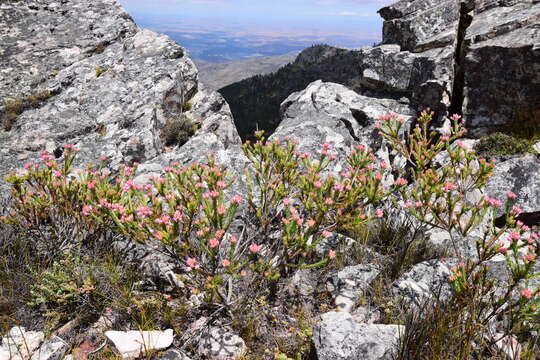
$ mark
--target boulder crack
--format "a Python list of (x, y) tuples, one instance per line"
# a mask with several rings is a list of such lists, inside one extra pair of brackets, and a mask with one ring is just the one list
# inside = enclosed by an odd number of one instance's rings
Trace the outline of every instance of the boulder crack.
[(473, 13), (475, 6), (474, 1), (463, 1), (461, 4), (459, 21), (458, 26), (458, 35), (454, 58), (454, 77), (451, 102), (449, 109), (450, 114), (463, 114), (465, 75), (464, 61), (467, 54), (470, 42), (465, 39), (467, 30), (473, 22)]

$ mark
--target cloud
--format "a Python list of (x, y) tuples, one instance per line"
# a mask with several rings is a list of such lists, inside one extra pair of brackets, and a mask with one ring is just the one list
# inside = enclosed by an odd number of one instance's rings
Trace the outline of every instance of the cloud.
[(342, 12), (338, 12), (334, 13), (334, 15), (345, 16), (354, 16), (358, 15), (358, 13), (353, 11), (340, 11)]

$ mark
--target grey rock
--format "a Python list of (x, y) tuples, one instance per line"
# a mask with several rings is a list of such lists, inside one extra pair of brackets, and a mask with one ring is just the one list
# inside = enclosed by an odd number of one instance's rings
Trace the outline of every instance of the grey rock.
[(535, 156), (530, 153), (525, 155), (516, 157), (497, 164), (493, 174), (485, 188), (486, 195), (500, 200), (504, 202), (507, 197), (506, 193), (510, 191), (514, 192), (517, 196), (514, 203), (521, 208), (524, 213), (534, 213), (540, 211), (540, 160)]
[(292, 295), (299, 295), (305, 297), (313, 295), (317, 288), (318, 282), (318, 274), (314, 270), (310, 269), (298, 269), (292, 277), (287, 284), (287, 288), (288, 292)]
[(451, 274), (451, 267), (457, 264), (457, 260), (453, 259), (446, 259), (445, 261), (439, 260), (430, 260), (414, 265), (411, 269), (396, 280), (392, 286), (392, 291), (395, 296), (401, 297), (405, 304), (416, 307), (421, 306), (430, 299), (447, 300), (451, 295), (452, 290), (448, 279)]
[(522, 122), (536, 123), (540, 114), (537, 107), (540, 102), (540, 26), (540, 3), (536, 0), (504, 1), (476, 1), (472, 22), (466, 32), (463, 64), (464, 78), (464, 101), (463, 112), (468, 126), (477, 133), (490, 132), (498, 127), (510, 124), (514, 127), (520, 127)]
[(206, 359), (217, 360), (233, 360), (239, 358), (246, 350), (246, 346), (244, 340), (237, 335), (226, 329), (219, 327), (210, 327), (202, 336), (198, 346), (198, 354)]
[[(18, 116), (11, 131), (0, 130), (0, 176), (21, 166), (20, 160), (33, 161), (43, 149), (61, 155), (61, 147), (68, 142), (74, 144), (81, 149), (77, 166), (90, 162), (96, 162), (102, 155), (109, 158), (107, 166), (114, 171), (121, 162), (140, 162), (167, 166), (169, 161), (204, 161), (206, 152), (222, 150), (239, 151), (240, 141), (228, 106), (219, 94), (205, 89), (199, 84), (197, 71), (192, 61), (186, 56), (183, 48), (166, 36), (139, 29), (115, 0), (100, 0), (91, 2), (80, 0), (58, 3), (51, 9), (53, 1), (33, 1), (26, 2), (12, 2), (6, 11), (2, 11), (0, 23), (9, 25), (9, 30), (0, 31), (0, 55), (7, 63), (6, 69), (21, 75), (4, 77), (0, 86), (0, 98), (19, 97), (33, 94), (41, 90), (49, 90), (52, 96), (34, 109), (28, 109)], [(165, 123), (178, 117), (187, 101), (192, 108), (184, 114), (201, 126), (185, 146), (166, 148), (160, 135)], [(47, 75), (37, 85), (32, 83), (39, 74)], [(154, 165), (153, 172), (160, 167)]]
[(319, 360), (391, 360), (398, 344), (400, 335), (404, 333), (404, 327), (396, 325), (373, 325), (359, 324), (355, 322), (350, 314), (342, 312), (330, 312), (322, 315), (322, 319), (314, 331), (313, 340), (317, 354)]
[(369, 305), (361, 305), (356, 308), (351, 314), (353, 318), (353, 320), (359, 323), (371, 324), (375, 324), (380, 322), (382, 318), (382, 314), (380, 310)]
[(330, 277), (328, 287), (334, 294), (336, 307), (341, 311), (351, 312), (359, 299), (367, 288), (371, 285), (371, 283), (381, 271), (380, 266), (372, 264), (360, 264), (353, 266), (349, 266), (340, 271), (336, 274)]
[(60, 338), (56, 336), (49, 340), (45, 341), (38, 350), (34, 352), (30, 360), (59, 360), (63, 358), (66, 352), (70, 347), (70, 345)]
[(385, 20), (383, 28), (383, 43), (390, 44), (399, 44), (403, 50), (418, 52), (431, 48), (437, 48), (455, 44), (457, 37), (458, 25), (460, 17), (460, 0), (402, 0), (380, 10), (379, 13)]
[(358, 94), (342, 85), (315, 81), (302, 91), (291, 94), (281, 105), (282, 122), (270, 139), (275, 140), (288, 137), (298, 141), (298, 151), (310, 153), (314, 156), (321, 152), (321, 144), (326, 143), (333, 145), (333, 153), (337, 155), (337, 161), (331, 165), (330, 172), (339, 173), (343, 168), (343, 162), (350, 151), (358, 144), (365, 145), (377, 151), (383, 148), (382, 140), (374, 127), (380, 115), (386, 114), (392, 111), (402, 115), (407, 119), (411, 119), (411, 111), (409, 107), (391, 99), (373, 99)]
[(13, 327), (8, 333), (3, 336), (0, 348), (0, 359), (13, 360), (25, 360), (29, 359), (33, 352), (40, 346), (44, 339), (44, 333), (36, 331), (27, 331), (22, 327)]
[(175, 349), (170, 349), (162, 353), (158, 358), (158, 360), (192, 360), (186, 354), (179, 350)]

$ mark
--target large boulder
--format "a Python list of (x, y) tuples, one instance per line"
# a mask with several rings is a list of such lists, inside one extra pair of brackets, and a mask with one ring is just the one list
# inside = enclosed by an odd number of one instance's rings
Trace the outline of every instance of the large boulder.
[(514, 204), (520, 208), (523, 212), (520, 216), (521, 220), (530, 225), (540, 225), (540, 161), (535, 155), (527, 154), (528, 155), (518, 156), (497, 164), (493, 174), (486, 186), (485, 191), (486, 195), (498, 199), (502, 201), (506, 201), (508, 191), (512, 191), (517, 195)]
[(472, 23), (466, 32), (463, 58), (464, 84), (464, 103), (463, 110), (468, 127), (480, 133), (489, 132), (501, 127), (522, 128), (535, 128), (540, 120), (540, 26), (540, 1), (536, 0), (484, 1), (476, 0), (476, 5), (472, 18)]
[[(109, 157), (108, 166), (113, 170), (122, 162), (153, 162), (165, 167), (171, 159), (187, 162), (204, 160), (205, 152), (229, 149), (239, 150), (240, 141), (228, 106), (219, 94), (206, 90), (199, 84), (197, 69), (182, 47), (168, 37), (138, 28), (128, 14), (113, 0), (55, 2), (31, 0), (26, 2), (9, 1), (1, 5), (0, 22), (0, 48), (0, 57), (6, 65), (2, 70), (15, 76), (1, 76), (0, 97), (6, 101), (0, 109), (0, 116), (5, 124), (0, 130), (0, 176), (36, 158), (43, 149), (61, 157), (63, 144), (72, 143), (79, 147), (81, 162), (94, 162), (102, 156)], [(177, 120), (182, 113), (200, 128), (184, 146), (166, 147), (162, 132), (167, 122)], [(164, 152), (170, 155), (159, 158)]]
[(407, 119), (411, 118), (412, 111), (408, 105), (392, 99), (376, 99), (360, 95), (344, 86), (339, 84), (314, 81), (305, 90), (291, 94), (281, 105), (282, 122), (270, 139), (283, 139), (288, 137), (298, 141), (298, 150), (316, 155), (320, 152), (322, 143), (330, 143), (339, 158), (331, 170), (336, 173), (343, 169), (343, 161), (356, 144), (360, 144), (370, 147), (376, 151), (389, 152), (384, 145), (374, 126), (380, 116), (393, 112), (400, 114)]
[(320, 324), (314, 329), (313, 340), (317, 354), (318, 360), (389, 360), (394, 358), (396, 349), (398, 345), (400, 336), (404, 333), (404, 327), (399, 325), (367, 324), (360, 324), (355, 322), (350, 313), (340, 312), (330, 312), (323, 315)]

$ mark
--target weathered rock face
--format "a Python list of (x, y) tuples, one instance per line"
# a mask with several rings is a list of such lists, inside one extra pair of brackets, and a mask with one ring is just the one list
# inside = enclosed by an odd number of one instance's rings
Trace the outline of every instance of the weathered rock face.
[(464, 79), (464, 102), (463, 111), (469, 127), (479, 132), (485, 132), (496, 127), (510, 124), (514, 127), (530, 126), (540, 122), (540, 0), (482, 1), (477, 0), (470, 27), (466, 30), (463, 65)]
[[(109, 157), (109, 168), (115, 168), (122, 162), (145, 162), (152, 158), (160, 166), (166, 165), (170, 157), (176, 160), (189, 161), (201, 160), (205, 152), (238, 147), (240, 142), (228, 106), (218, 94), (203, 89), (198, 82), (197, 70), (182, 47), (167, 37), (137, 27), (126, 12), (113, 0), (86, 1), (76, 0), (58, 2), (48, 1), (3, 2), (0, 20), (0, 56), (6, 64), (0, 82), (0, 98), (8, 102), (0, 110), (0, 117), (9, 115), (9, 102), (44, 91), (49, 94), (48, 98), (17, 115), (10, 130), (0, 129), (0, 175), (4, 175), (26, 161), (32, 161), (40, 151), (46, 150), (60, 157), (62, 144), (73, 143), (80, 148), (82, 162), (95, 161), (102, 156)], [(178, 117), (189, 101), (191, 109), (184, 113), (194, 122), (200, 124), (199, 131), (181, 148), (165, 148), (160, 133), (166, 122)], [(178, 153), (190, 154), (184, 157), (174, 157)], [(169, 157), (157, 158), (167, 152)]]
[(291, 94), (283, 103), (281, 109), (283, 121), (270, 139), (281, 139), (288, 137), (298, 140), (298, 151), (314, 154), (320, 152), (321, 143), (330, 143), (339, 159), (330, 170), (336, 173), (342, 170), (343, 162), (348, 154), (356, 144), (363, 144), (379, 152), (385, 160), (391, 161), (388, 149), (382, 145), (382, 140), (373, 127), (380, 115), (393, 111), (409, 119), (413, 112), (407, 104), (403, 104), (398, 101), (389, 99), (375, 99), (360, 95), (342, 85), (317, 81), (308, 86), (304, 91)]
[(443, 102), (449, 111), (463, 113), (469, 127), (477, 133), (490, 132), (502, 126), (527, 122), (537, 123), (540, 116), (538, 110), (540, 102), (540, 77), (539, 73), (540, 55), (540, 29), (538, 25), (540, 18), (540, 2), (536, 0), (505, 1), (491, 0), (402, 0), (379, 11), (385, 21), (383, 31), (383, 44), (399, 44), (401, 48), (424, 56), (436, 49), (451, 54), (452, 57), (435, 55), (444, 61), (437, 66), (446, 70), (449, 75), (446, 79), (436, 76), (431, 80), (447, 87), (450, 102)]
[(486, 186), (486, 194), (491, 197), (506, 201), (506, 192), (511, 191), (517, 195), (515, 204), (525, 213), (521, 215), (522, 220), (529, 225), (536, 225), (540, 224), (540, 180), (539, 176), (540, 172), (540, 161), (533, 154), (529, 154), (510, 159), (497, 165), (491, 178)]
[(349, 313), (341, 312), (330, 312), (323, 315), (320, 323), (314, 330), (313, 340), (317, 353), (318, 360), (389, 360), (394, 358), (400, 335), (404, 333), (404, 327), (396, 325), (384, 325), (380, 324), (374, 325), (360, 324), (355, 322)]

